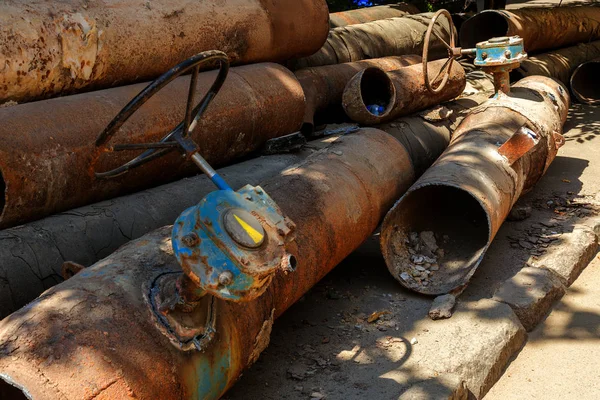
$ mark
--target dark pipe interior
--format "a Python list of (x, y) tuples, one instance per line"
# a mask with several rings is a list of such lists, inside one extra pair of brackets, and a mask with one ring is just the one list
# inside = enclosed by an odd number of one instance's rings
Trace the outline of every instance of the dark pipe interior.
[(26, 400), (30, 399), (22, 390), (14, 386), (2, 378), (0, 374), (0, 399), (13, 400)]
[(462, 48), (475, 48), (477, 43), (488, 40), (494, 37), (500, 37), (508, 35), (508, 23), (505, 18), (497, 12), (492, 11), (490, 12), (483, 12), (476, 15), (464, 22), (461, 27), (459, 37), (460, 43)]
[(0, 218), (2, 215), (5, 207), (6, 201), (6, 184), (3, 177), (2, 172), (0, 169)]
[(571, 85), (573, 92), (579, 95), (582, 99), (590, 102), (595, 101), (600, 101), (600, 60), (583, 64), (576, 70), (571, 79)]
[(384, 112), (389, 110), (393, 96), (393, 85), (386, 72), (383, 71), (377, 68), (369, 68), (364, 71), (361, 81), (361, 95), (363, 103), (368, 108), (372, 105), (383, 106)]
[(489, 239), (489, 225), (487, 215), (479, 202), (470, 194), (464, 190), (449, 186), (434, 185), (426, 186), (409, 193), (395, 209), (393, 220), (386, 221), (386, 225), (391, 222), (400, 229), (387, 239), (388, 254), (392, 254), (393, 249), (402, 248), (405, 253), (401, 254), (394, 253), (396, 261), (401, 263), (406, 261), (410, 256), (405, 244), (393, 243), (394, 239), (403, 241), (411, 232), (431, 231), (435, 234), (438, 246), (444, 250), (445, 256), (438, 260), (440, 270), (435, 273), (436, 279), (420, 292), (432, 294), (439, 294), (448, 292), (464, 283), (464, 278), (479, 261), (485, 250)]

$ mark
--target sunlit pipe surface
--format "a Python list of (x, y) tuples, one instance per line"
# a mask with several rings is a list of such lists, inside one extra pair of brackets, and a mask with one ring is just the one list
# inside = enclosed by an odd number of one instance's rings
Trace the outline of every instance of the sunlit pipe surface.
[(524, 46), (527, 53), (564, 47), (584, 42), (600, 39), (600, 6), (586, 5), (584, 6), (532, 8), (525, 8), (510, 10), (489, 10), (481, 12), (463, 23), (459, 34), (461, 47), (466, 48), (474, 48), (478, 42), (486, 41), (494, 37), (511, 36), (517, 35), (524, 39)]
[(8, 100), (28, 101), (82, 91), (123, 85), (153, 79), (183, 60), (202, 51), (218, 49), (227, 53), (233, 63), (253, 63), (267, 61), (281, 61), (314, 53), (324, 44), (329, 27), (327, 3), (323, 0), (203, 0), (199, 1), (175, 0), (130, 1), (126, 0), (104, 0), (82, 3), (76, 0), (53, 1), (35, 0), (24, 2), (20, 0), (5, 0), (0, 3), (0, 102)]
[[(293, 61), (289, 65), (295, 69), (352, 62), (366, 59), (415, 54), (422, 54), (424, 36), (433, 15), (432, 13), (423, 13), (397, 18), (393, 18), (337, 28), (330, 30), (327, 40), (321, 49), (310, 56)], [(434, 37), (431, 44), (432, 55), (444, 55), (446, 51), (441, 41)], [(445, 41), (449, 43), (448, 24), (446, 20), (440, 20), (438, 24), (445, 24), (445, 30), (440, 28), (439, 33)]]
[(420, 12), (415, 5), (403, 2), (379, 6), (361, 8), (353, 10), (349, 10), (330, 14), (330, 27), (332, 28), (358, 24), (379, 20), (398, 17), (401, 17), (408, 14), (416, 14)]
[[(531, 56), (526, 60), (521, 63), (520, 67), (512, 71), (510, 75), (512, 80), (518, 80), (527, 76), (536, 75), (548, 76), (557, 79), (568, 87), (573, 73), (578, 66), (594, 59), (600, 57), (600, 41), (596, 41), (589, 43), (580, 43), (576, 45), (545, 53)], [(594, 82), (590, 81), (590, 85)]]
[[(126, 245), (115, 253), (63, 283), (50, 289), (29, 305), (0, 322), (0, 394), (15, 385), (36, 399), (129, 398), (147, 399), (174, 398), (217, 399), (240, 375), (243, 369), (252, 364), (267, 345), (273, 321), (370, 235), (394, 200), (409, 187), (415, 178), (408, 152), (394, 136), (375, 129), (363, 129), (358, 133), (346, 135), (326, 149), (309, 157), (307, 161), (262, 184), (263, 188), (297, 225), (296, 244), (291, 250), (299, 262), (295, 272), (277, 274), (267, 292), (255, 301), (243, 303), (217, 301), (216, 336), (203, 352), (178, 350), (163, 333), (147, 302), (154, 284), (160, 276), (181, 273), (172, 253), (170, 242), (170, 226), (160, 229)], [(198, 321), (204, 326), (206, 303), (211, 297), (207, 296), (189, 317), (190, 322)]]
[[(465, 71), (458, 62), (453, 62), (449, 72), (448, 82), (441, 92), (434, 94), (430, 93), (425, 85), (422, 64), (418, 64), (392, 71), (386, 72), (379, 68), (369, 68), (359, 72), (348, 82), (343, 94), (342, 105), (347, 115), (353, 120), (362, 124), (371, 125), (390, 121), (404, 115), (419, 111), (459, 96), (463, 91), (466, 84)], [(430, 79), (435, 77), (446, 60), (439, 60), (428, 63)], [(381, 107), (382, 111), (376, 113), (371, 109), (374, 105)]]
[(579, 102), (587, 104), (600, 104), (600, 58), (580, 64), (573, 73), (570, 82), (570, 86), (574, 95)]
[(341, 109), (343, 91), (347, 83), (356, 73), (370, 67), (377, 67), (384, 71), (391, 71), (421, 62), (421, 57), (416, 55), (407, 55), (409, 56), (388, 57), (334, 65), (306, 68), (295, 71), (296, 76), (302, 86), (306, 100), (306, 106), (303, 124), (301, 131), (306, 134), (310, 134), (314, 131), (315, 123), (315, 115), (319, 114), (321, 123), (332, 122), (332, 114), (336, 114), (337, 109)]
[[(444, 153), (391, 209), (384, 219), (381, 236), (381, 247), (388, 269), (401, 284), (420, 293), (435, 295), (461, 290), (468, 282), (513, 205), (522, 194), (530, 190), (546, 171), (562, 143), (562, 127), (566, 119), (569, 105), (568, 91), (552, 78), (533, 76), (523, 79), (513, 86), (510, 95), (501, 94), (471, 111), (458, 127), (448, 148)], [(412, 277), (414, 268), (407, 242), (411, 232), (418, 232), (433, 231), (444, 254), (438, 261), (440, 270), (431, 274), (426, 286)], [(523, 126), (538, 135), (533, 148), (521, 147), (520, 135), (513, 137)]]
[[(90, 168), (94, 153), (96, 137), (122, 108), (144, 88), (144, 83), (117, 88), (0, 108), (0, 190), (4, 193), (0, 198), (0, 227), (7, 227), (69, 209), (164, 183), (197, 172), (197, 168), (190, 162), (183, 162), (177, 152), (151, 162), (147, 166), (112, 180), (97, 180)], [(290, 71), (277, 64), (265, 63), (232, 68), (224, 85), (192, 133), (192, 137), (198, 144), (202, 155), (211, 163), (221, 165), (256, 150), (269, 139), (297, 131), (301, 127), (304, 111), (304, 94), (298, 81)], [(121, 129), (114, 139), (114, 143), (156, 142), (183, 120), (190, 76), (177, 79), (144, 104)], [(103, 171), (115, 168), (140, 153), (124, 151), (100, 155), (96, 170)], [(196, 99), (202, 97), (215, 79), (215, 71), (199, 73)]]
[[(4, 244), (0, 249), (0, 319), (8, 315), (33, 300), (45, 290), (63, 281), (61, 274), (61, 265), (66, 261), (72, 261), (87, 267), (114, 252), (118, 247), (151, 231), (174, 221), (183, 210), (195, 204), (199, 198), (214, 190), (214, 185), (204, 174), (136, 193), (72, 210), (23, 225), (0, 231), (0, 241)], [(484, 101), (489, 94), (484, 93), (444, 104), (451, 112), (440, 113), (437, 108), (421, 116), (411, 116), (377, 127), (395, 136), (409, 151), (414, 169), (419, 176), (446, 148), (452, 132), (469, 109)], [(265, 156), (223, 168), (217, 171), (236, 189), (246, 184), (256, 185), (284, 169), (305, 159), (315, 149), (324, 147), (331, 137), (318, 141), (312, 141), (310, 146), (298, 152), (288, 154)], [(487, 78), (473, 80), (473, 84), (488, 84), (488, 92), (494, 89)]]

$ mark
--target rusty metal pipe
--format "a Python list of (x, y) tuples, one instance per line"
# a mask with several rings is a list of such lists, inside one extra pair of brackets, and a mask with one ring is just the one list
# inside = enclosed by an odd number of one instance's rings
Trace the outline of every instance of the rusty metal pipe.
[(587, 42), (600, 39), (600, 7), (592, 5), (581, 6), (544, 8), (524, 8), (512, 10), (486, 10), (474, 16), (463, 23), (460, 32), (460, 43), (463, 48), (474, 48), (476, 44), (494, 37), (511, 36), (517, 35), (523, 38), (526, 52), (530, 53), (573, 45), (582, 42)]
[[(109, 255), (126, 243), (160, 227), (170, 224), (187, 208), (196, 204), (199, 199), (215, 189), (215, 184), (205, 175), (199, 175), (154, 188), (75, 209), (26, 224), (0, 231), (0, 315), (1, 319), (33, 300), (45, 290), (63, 281), (61, 266), (65, 261), (71, 261), (86, 267)], [(284, 169), (305, 159), (312, 151), (308, 148), (295, 153), (265, 156), (249, 160), (219, 169), (219, 173), (234, 189), (249, 184), (255, 185), (278, 174)], [(325, 142), (313, 141), (311, 147), (323, 147)]]
[[(359, 72), (349, 81), (344, 91), (342, 104), (347, 115), (354, 121), (367, 125), (371, 125), (390, 121), (404, 115), (410, 114), (458, 97), (463, 91), (466, 84), (465, 71), (458, 62), (453, 62), (449, 72), (449, 79), (443, 90), (436, 94), (431, 94), (425, 86), (422, 64), (418, 64), (394, 71), (386, 72), (379, 68), (369, 68)], [(430, 76), (434, 77), (447, 60), (439, 60), (428, 63)], [(381, 107), (384, 112), (375, 112), (370, 108), (374, 106)]]
[[(447, 150), (423, 175), (393, 207), (384, 219), (381, 235), (381, 248), (389, 270), (403, 286), (424, 294), (435, 295), (461, 291), (475, 272), (491, 242), (514, 204), (522, 194), (530, 190), (546, 171), (563, 141), (561, 134), (569, 106), (569, 93), (560, 83), (550, 78), (533, 76), (525, 78), (514, 85), (509, 95), (502, 93), (471, 111), (458, 127)], [(414, 233), (420, 234), (429, 231), (433, 232), (442, 251), (432, 263), (421, 258), (420, 250), (413, 241)], [(417, 269), (418, 264), (431, 263), (424, 267), (429, 273)], [(430, 269), (436, 262), (440, 270)]]
[[(375, 58), (415, 54), (422, 54), (424, 35), (434, 13), (423, 13), (397, 18), (393, 18), (337, 28), (330, 30), (327, 40), (321, 49), (309, 56), (290, 62), (290, 66), (295, 69), (345, 63)], [(435, 38), (431, 42), (431, 54), (443, 56), (446, 52), (442, 42)], [(445, 19), (438, 22), (443, 25), (445, 29), (440, 29), (440, 34), (445, 41), (449, 42), (449, 30), (448, 23)]]
[(306, 100), (306, 106), (303, 124), (301, 129), (302, 133), (309, 135), (314, 132), (315, 122), (315, 116), (320, 117), (321, 122), (331, 122), (331, 114), (338, 114), (337, 109), (341, 110), (343, 92), (349, 80), (358, 72), (370, 67), (377, 67), (384, 71), (391, 71), (421, 62), (421, 57), (416, 55), (407, 55), (409, 56), (390, 57), (333, 65), (300, 69), (295, 74), (303, 89)]
[(528, 76), (535, 75), (548, 76), (557, 79), (567, 86), (569, 85), (572, 74), (579, 65), (592, 60), (600, 56), (600, 41), (590, 42), (592, 43), (581, 44), (549, 52), (530, 57), (521, 63), (520, 67), (511, 72), (511, 79), (518, 80)]
[(574, 95), (579, 102), (587, 104), (600, 104), (600, 58), (586, 62), (578, 66), (575, 70), (570, 80), (570, 86)]
[(334, 28), (339, 27), (364, 23), (391, 18), (401, 17), (410, 14), (415, 14), (419, 13), (419, 9), (415, 5), (403, 2), (379, 6), (361, 8), (357, 9), (333, 13), (330, 14), (330, 28)]
[[(192, 163), (182, 163), (179, 154), (174, 153), (161, 159), (151, 162), (148, 166), (112, 180), (97, 180), (90, 169), (96, 137), (112, 119), (146, 84), (138, 84), (95, 92), (0, 108), (0, 171), (4, 188), (0, 211), (0, 227), (6, 227), (119, 195), (168, 182), (198, 172)], [(222, 165), (258, 149), (266, 140), (296, 131), (301, 127), (305, 103), (301, 86), (292, 73), (280, 65), (265, 63), (232, 68), (224, 85), (191, 136), (199, 145), (201, 154), (211, 163)], [(129, 143), (157, 141), (183, 119), (190, 77), (186, 76), (177, 79), (152, 98), (124, 125), (115, 141)], [(132, 158), (132, 151), (102, 154), (97, 166), (99, 171), (109, 170)], [(198, 99), (214, 81), (215, 71), (198, 74)]]
[[(63, 281), (61, 266), (65, 261), (71, 261), (86, 267), (109, 255), (126, 243), (175, 220), (183, 210), (197, 203), (198, 199), (214, 189), (214, 185), (204, 174), (140, 192), (83, 207), (20, 226), (0, 231), (0, 242), (4, 243), (0, 248), (0, 320), (34, 299), (45, 290)], [(398, 139), (410, 154), (411, 162), (417, 175), (421, 175), (445, 149), (455, 128), (470, 109), (484, 101), (494, 91), (488, 78), (484, 76), (472, 81), (473, 85), (485, 88), (470, 96), (444, 104), (419, 116), (411, 116), (377, 127)], [(324, 148), (331, 140), (331, 136), (324, 139), (312, 141), (310, 146), (291, 154), (264, 156), (220, 169), (219, 173), (235, 188), (248, 184), (254, 185), (280, 173), (284, 169), (303, 160), (317, 148)]]
[[(181, 270), (172, 253), (169, 227), (162, 228), (126, 245), (109, 257), (45, 292), (41, 297), (0, 322), (0, 392), (14, 387), (36, 399), (129, 398), (173, 398), (214, 399), (222, 395), (267, 346), (273, 321), (370, 235), (394, 200), (413, 182), (415, 177), (408, 154), (400, 142), (387, 133), (374, 129), (364, 129), (357, 133), (344, 136), (330, 147), (311, 156), (303, 163), (266, 182), (262, 186), (297, 226), (295, 248), (290, 249), (298, 261), (298, 267), (294, 273), (277, 273), (266, 293), (254, 301), (238, 303), (216, 300), (216, 335), (204, 351), (184, 350), (173, 344), (148, 304), (162, 278), (179, 274)], [(207, 307), (212, 298), (206, 295), (199, 306), (185, 316), (189, 329), (204, 327)]]
[(325, 0), (205, 0), (199, 1), (177, 0), (159, 0), (132, 2), (127, 0), (104, 0), (82, 3), (76, 0), (54, 1), (36, 0), (24, 2), (20, 0), (5, 0), (0, 4), (0, 103), (10, 100), (21, 102), (84, 91), (123, 85), (153, 79), (183, 60), (202, 51), (217, 49), (226, 52), (235, 64), (269, 61), (281, 61), (314, 53), (324, 44), (328, 30), (328, 9)]

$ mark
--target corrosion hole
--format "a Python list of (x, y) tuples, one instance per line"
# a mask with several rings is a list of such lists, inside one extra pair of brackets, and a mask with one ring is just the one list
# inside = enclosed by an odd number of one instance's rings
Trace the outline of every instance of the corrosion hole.
[(0, 399), (21, 400), (33, 399), (25, 390), (21, 388), (15, 383), (7, 376), (3, 374), (0, 374)]
[(500, 13), (493, 11), (479, 13), (462, 24), (460, 32), (460, 45), (464, 48), (475, 48), (477, 43), (488, 40), (495, 37), (502, 37), (507, 35), (509, 26), (507, 20)]
[(435, 254), (435, 259), (439, 269), (432, 273), (432, 278), (426, 287), (419, 288), (421, 293), (434, 294), (446, 293), (462, 284), (474, 266), (478, 264), (487, 246), (489, 238), (489, 225), (487, 215), (479, 202), (466, 191), (455, 187), (440, 185), (432, 185), (419, 188), (408, 194), (393, 210), (393, 214), (387, 217), (384, 238), (388, 265), (394, 274), (399, 276), (403, 272), (411, 274), (414, 268), (409, 246), (417, 255), (426, 250), (410, 243), (410, 237), (430, 231), (434, 233), (437, 245), (443, 251)]
[(297, 260), (295, 256), (291, 255), (289, 255), (288, 262), (289, 262), (288, 264), (291, 271), (295, 271), (297, 267)]
[(584, 103), (594, 104), (595, 102), (600, 101), (600, 59), (585, 63), (579, 66), (573, 74), (571, 78), (571, 87), (578, 100)]
[(371, 114), (378, 116), (380, 116), (388, 112), (394, 95), (393, 85), (387, 73), (377, 68), (369, 68), (364, 71), (361, 80), (361, 99), (364, 105)]

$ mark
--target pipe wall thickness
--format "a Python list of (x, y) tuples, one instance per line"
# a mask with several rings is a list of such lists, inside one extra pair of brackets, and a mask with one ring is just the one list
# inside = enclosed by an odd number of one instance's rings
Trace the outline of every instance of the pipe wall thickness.
[[(273, 321), (370, 235), (394, 200), (415, 180), (409, 156), (398, 140), (380, 130), (364, 129), (358, 133), (345, 136), (330, 147), (309, 157), (305, 162), (264, 183), (262, 187), (297, 225), (295, 245), (290, 249), (299, 262), (296, 271), (288, 274), (278, 273), (266, 293), (254, 301), (242, 303), (216, 301), (216, 335), (204, 351), (184, 351), (173, 345), (148, 304), (155, 284), (164, 277), (182, 273), (173, 256), (170, 241), (170, 226), (160, 229), (126, 245), (115, 253), (63, 283), (50, 289), (29, 305), (0, 322), (0, 393), (14, 387), (36, 399), (129, 398), (169, 398), (214, 399), (222, 395), (267, 346)], [(205, 296), (202, 303), (188, 317), (191, 324), (203, 326), (210, 296)]]
[[(147, 85), (138, 84), (8, 107), (0, 108), (0, 187), (5, 194), (0, 200), (0, 227), (4, 228), (69, 209), (171, 181), (198, 171), (191, 162), (182, 162), (180, 155), (176, 152), (122, 176), (109, 180), (96, 180), (90, 166), (94, 157), (96, 137), (122, 108)], [(256, 150), (269, 139), (297, 131), (301, 127), (305, 103), (302, 88), (292, 73), (281, 65), (266, 63), (232, 68), (224, 85), (191, 135), (198, 144), (202, 155), (211, 163), (222, 165)], [(121, 129), (113, 141), (119, 143), (156, 142), (183, 120), (190, 77), (186, 76), (177, 79), (163, 89), (139, 109)], [(101, 154), (97, 164), (97, 171), (109, 170), (134, 157), (138, 152), (125, 151)], [(199, 73), (196, 98), (201, 98), (215, 79), (216, 71)]]
[(543, 8), (524, 8), (512, 10), (489, 10), (481, 12), (463, 23), (459, 34), (461, 47), (466, 48), (474, 48), (478, 42), (486, 41), (494, 37), (512, 36), (517, 35), (523, 39), (526, 52), (532, 53), (569, 46), (582, 42), (587, 42), (600, 39), (600, 6), (587, 5), (582, 6)]
[[(321, 49), (309, 56), (291, 62), (291, 66), (295, 69), (352, 62), (367, 59), (416, 54), (422, 54), (424, 36), (433, 15), (432, 13), (423, 13), (397, 18), (393, 18), (337, 28), (330, 30), (327, 40)], [(430, 47), (432, 55), (445, 54), (445, 47), (439, 39), (433, 37)], [(449, 43), (449, 29), (447, 20), (442, 20), (437, 23), (446, 25), (440, 31), (443, 39)]]
[(25, 2), (20, 0), (4, 0), (0, 5), (0, 103), (10, 100), (21, 102), (151, 80), (185, 59), (202, 51), (219, 50), (226, 52), (235, 64), (271, 61), (281, 61), (314, 53), (323, 45), (328, 33), (328, 9), (325, 0), (204, 0), (200, 1), (178, 0), (160, 0), (131, 2), (127, 0), (102, 0), (82, 3), (76, 0), (53, 1), (35, 0)]
[[(367, 125), (371, 125), (391, 121), (401, 116), (410, 114), (458, 97), (463, 91), (466, 85), (465, 71), (458, 62), (453, 62), (449, 72), (449, 76), (446, 86), (437, 94), (430, 93), (425, 84), (422, 65), (418, 64), (392, 71), (386, 72), (379, 68), (369, 68), (359, 72), (350, 80), (344, 90), (342, 104), (347, 115), (354, 121)], [(430, 77), (434, 77), (447, 60), (439, 60), (428, 63)], [(381, 107), (383, 112), (375, 112), (371, 109), (374, 106)]]
[[(563, 142), (561, 134), (569, 106), (568, 92), (561, 84), (551, 78), (534, 76), (525, 78), (513, 86), (509, 95), (501, 94), (471, 111), (456, 130), (449, 147), (444, 153), (391, 209), (384, 219), (381, 236), (381, 247), (388, 268), (394, 277), (405, 287), (424, 294), (435, 295), (461, 291), (475, 272), (491, 242), (514, 204), (522, 194), (530, 190), (546, 171)], [(433, 232), (442, 251), (438, 256), (439, 270), (431, 271), (426, 277), (416, 268), (415, 249), (406, 245), (413, 242), (414, 233)], [(519, 134), (524, 126), (526, 135)]]

